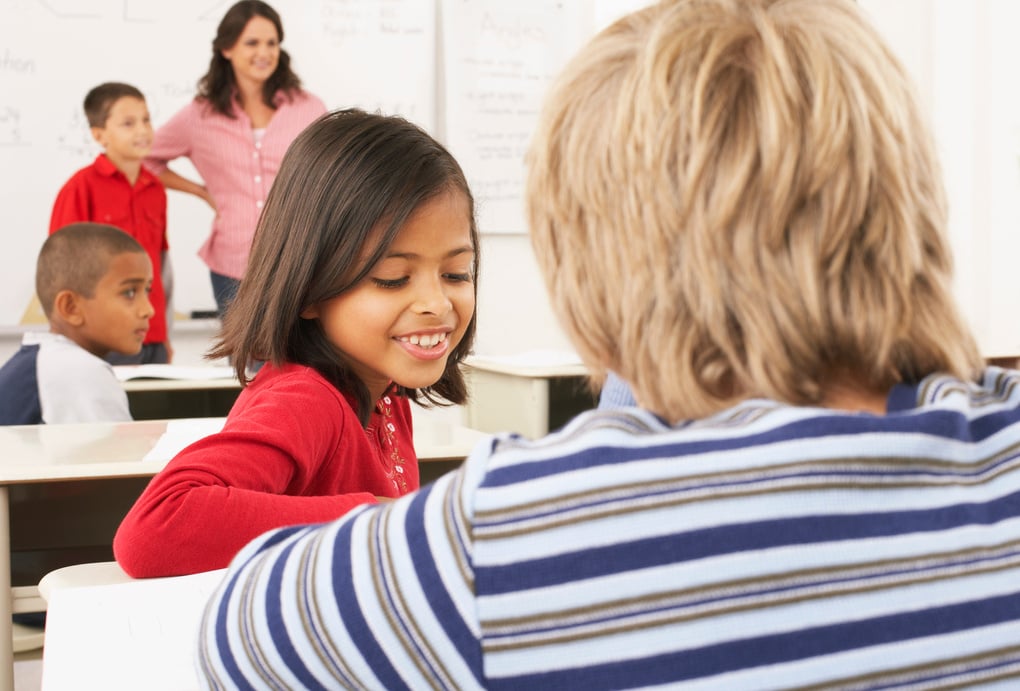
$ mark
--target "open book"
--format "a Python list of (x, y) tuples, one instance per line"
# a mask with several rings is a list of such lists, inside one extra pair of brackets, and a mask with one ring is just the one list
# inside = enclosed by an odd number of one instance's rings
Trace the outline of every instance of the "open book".
[(235, 378), (235, 369), (230, 366), (184, 366), (169, 364), (144, 364), (140, 365), (118, 365), (113, 367), (114, 373), (121, 382), (136, 379), (209, 380)]

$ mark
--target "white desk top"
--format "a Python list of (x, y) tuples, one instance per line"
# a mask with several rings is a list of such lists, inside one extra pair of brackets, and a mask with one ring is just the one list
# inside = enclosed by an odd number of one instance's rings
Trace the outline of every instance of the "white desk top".
[(528, 378), (544, 378), (584, 376), (588, 374), (587, 368), (575, 353), (567, 351), (553, 351), (535, 350), (510, 356), (472, 355), (466, 358), (464, 362), (468, 367), (484, 371)]
[[(177, 432), (192, 424), (189, 442), (206, 435), (222, 424), (223, 418), (192, 418), (194, 419), (48, 425), (0, 426), (0, 484), (9, 484), (66, 480), (151, 476), (163, 468), (180, 444), (174, 444), (167, 453), (145, 460), (170, 427)], [(464, 458), (485, 434), (446, 420), (423, 415), (415, 417), (414, 439), (419, 462)]]
[(169, 459), (155, 462), (142, 462), (142, 458), (150, 451), (166, 430), (167, 421), (138, 421), (136, 422), (9, 426), (0, 426), (0, 483), (5, 484), (24, 482), (111, 477), (127, 477), (152, 475), (159, 471)]

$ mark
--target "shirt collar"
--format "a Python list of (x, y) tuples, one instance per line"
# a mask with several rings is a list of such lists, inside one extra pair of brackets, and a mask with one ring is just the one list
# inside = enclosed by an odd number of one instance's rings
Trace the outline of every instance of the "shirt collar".
[[(126, 177), (123, 173), (108, 157), (105, 153), (100, 153), (97, 157), (95, 164), (96, 170), (103, 176), (112, 178), (119, 177), (127, 181)], [(155, 178), (143, 164), (140, 169), (139, 177), (135, 184), (138, 187), (150, 185), (154, 182)]]

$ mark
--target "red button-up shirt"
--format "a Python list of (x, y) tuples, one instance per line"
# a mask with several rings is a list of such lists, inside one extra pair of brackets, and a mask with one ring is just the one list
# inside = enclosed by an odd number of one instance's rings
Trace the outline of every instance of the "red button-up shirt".
[(167, 201), (165, 189), (159, 180), (143, 167), (133, 186), (126, 177), (104, 154), (100, 154), (92, 164), (78, 171), (62, 188), (58, 194), (51, 215), (50, 234), (64, 226), (76, 222), (97, 222), (116, 226), (134, 237), (143, 247), (151, 260), (153, 269), (153, 285), (150, 297), (154, 310), (145, 340), (146, 344), (167, 342), (166, 298), (161, 276), (162, 254), (168, 247), (166, 235)]

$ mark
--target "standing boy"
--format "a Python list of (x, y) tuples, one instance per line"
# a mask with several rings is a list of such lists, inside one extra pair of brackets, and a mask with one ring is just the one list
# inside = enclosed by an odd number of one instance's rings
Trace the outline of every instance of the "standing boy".
[(127, 356), (139, 353), (154, 310), (148, 295), (154, 280), (151, 263), (144, 249), (135, 239), (113, 226), (91, 223), (77, 223), (58, 230), (44, 242), (37, 261), (36, 292), (49, 322), (49, 333), (26, 333), (21, 347), (0, 370), (0, 421), (1, 425), (131, 420), (127, 397), (110, 364), (102, 359), (113, 351)]
[(117, 364), (166, 363), (173, 357), (168, 337), (167, 299), (163, 273), (168, 245), (166, 235), (166, 192), (161, 182), (142, 165), (142, 160), (151, 148), (153, 132), (145, 99), (139, 89), (127, 84), (111, 82), (101, 84), (89, 91), (84, 101), (84, 109), (94, 139), (105, 149), (92, 164), (78, 171), (60, 190), (52, 211), (50, 233), (70, 223), (88, 221), (113, 225), (135, 238), (148, 254), (153, 267), (154, 277), (151, 297), (155, 313), (141, 351), (129, 358), (112, 354), (109, 362)]
[(640, 407), (587, 412), (544, 440), (503, 435), (480, 444), (458, 470), (393, 503), (362, 508), (333, 523), (286, 528), (260, 538), (239, 553), (206, 611), (199, 657), (209, 688), (508, 689), (875, 689), (1018, 688), (1020, 672), (1020, 373), (985, 367), (952, 297), (944, 195), (932, 144), (904, 71), (854, 0), (664, 0), (610, 26), (582, 50), (551, 89), (531, 147), (526, 195), (531, 237), (555, 310), (585, 363), (596, 373), (615, 372), (630, 386)]

